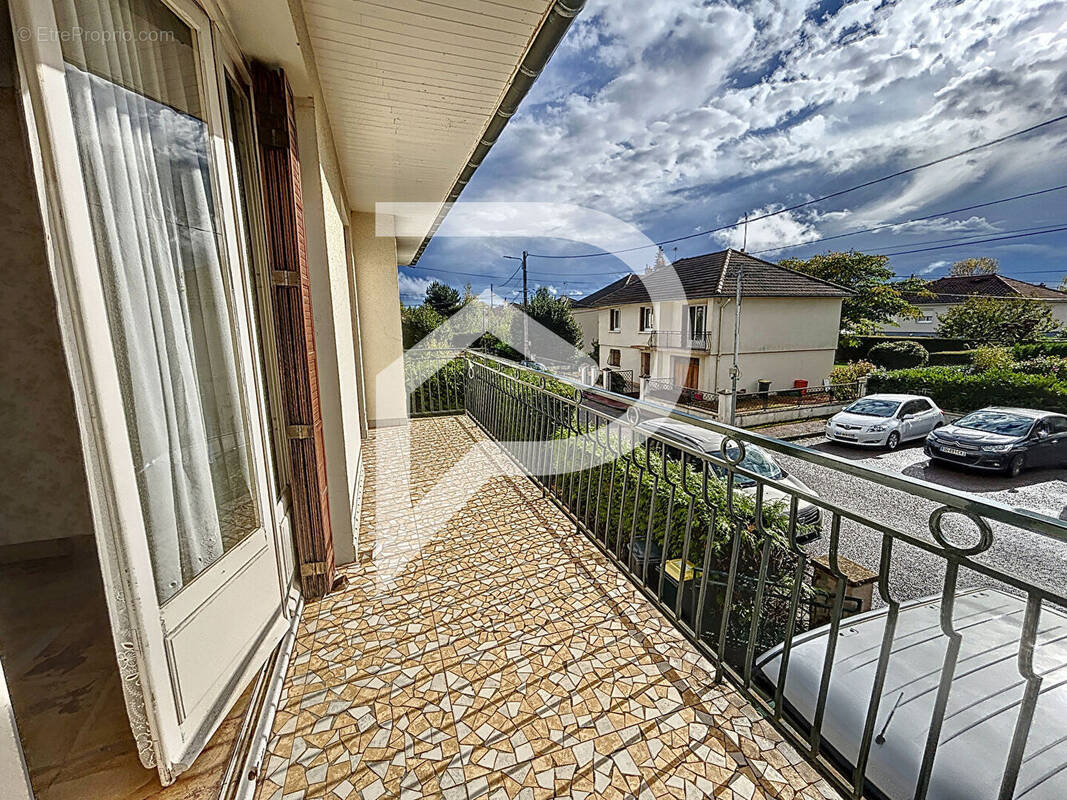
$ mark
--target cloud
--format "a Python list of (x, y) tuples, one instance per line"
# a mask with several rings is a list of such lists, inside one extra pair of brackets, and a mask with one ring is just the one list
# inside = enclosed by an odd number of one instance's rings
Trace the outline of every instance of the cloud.
[[(714, 234), (714, 238), (725, 247), (737, 249), (745, 248), (750, 252), (754, 252), (812, 241), (819, 237), (819, 231), (814, 225), (801, 219), (792, 212), (785, 212), (764, 220), (749, 223), (745, 232), (744, 217), (737, 220), (737, 226)], [(747, 215), (751, 218), (778, 211), (782, 206), (767, 206), (753, 210)]]
[(950, 266), (951, 262), (946, 260), (940, 260), (938, 261), (932, 262), (925, 267), (918, 270), (918, 274), (924, 275), (928, 275), (946, 267)]
[(420, 296), (424, 295), (427, 288), (433, 281), (429, 279), (412, 277), (412, 276), (401, 273), (398, 276), (398, 281), (399, 291), (402, 298), (413, 300)]
[[(650, 0), (621, 9), (613, 0), (590, 0), (546, 76), (548, 85), (519, 110), (494, 150), (487, 182), (479, 179), (480, 196), (508, 200), (521, 185), (524, 198), (578, 203), (627, 218), (674, 214), (676, 227), (698, 215), (708, 228), (735, 219), (741, 209), (816, 195), (852, 174), (875, 174), (968, 146), (1056, 115), (1067, 77), (1067, 4), (1035, 0), (981, 0), (952, 4), (905, 0), (889, 3), (861, 0), (836, 7), (805, 0), (756, 0), (737, 7), (694, 0)], [(983, 151), (852, 197), (854, 217), (876, 224), (904, 216), (983, 180), (1017, 171), (1021, 164), (1050, 154), (1047, 139), (1043, 145), (1022, 141)], [(810, 219), (766, 227), (761, 236), (826, 232), (833, 220)]]

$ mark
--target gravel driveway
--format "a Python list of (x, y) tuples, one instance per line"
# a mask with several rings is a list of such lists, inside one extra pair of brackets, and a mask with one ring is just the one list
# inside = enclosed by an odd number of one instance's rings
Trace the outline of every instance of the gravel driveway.
[[(880, 471), (903, 474), (1067, 521), (1067, 469), (1027, 471), (1015, 478), (931, 464), (923, 452), (921, 442), (906, 444), (894, 453), (856, 448), (830, 443), (818, 434), (794, 442), (799, 444), (856, 461)], [(929, 530), (929, 514), (937, 507), (936, 503), (786, 456), (776, 455), (783, 468), (800, 478), (824, 498), (900, 530), (932, 540)], [(1067, 544), (993, 521), (994, 545), (978, 558), (984, 563), (1047, 588), (1063, 592), (1067, 583)], [(896, 542), (893, 550), (890, 587), (897, 599), (906, 600), (940, 593), (943, 587), (945, 560), (911, 546)], [(877, 572), (881, 551), (881, 535), (862, 525), (845, 520), (841, 528), (841, 554)], [(989, 585), (992, 580), (970, 570), (960, 570), (959, 587)], [(822, 537), (805, 548), (814, 555), (826, 553), (829, 546), (829, 522)], [(973, 525), (957, 517), (964, 524), (958, 528), (960, 541), (974, 541)], [(881, 606), (876, 589), (875, 604)]]

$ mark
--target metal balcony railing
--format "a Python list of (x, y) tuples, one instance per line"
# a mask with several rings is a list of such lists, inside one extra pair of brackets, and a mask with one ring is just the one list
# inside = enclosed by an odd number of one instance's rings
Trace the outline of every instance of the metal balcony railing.
[[(1046, 707), (1042, 734), (1027, 748), (1045, 673), (1064, 669), (1055, 656), (1062, 647), (1067, 581), (1042, 586), (1029, 571), (1006, 563), (1005, 556), (1028, 536), (1067, 546), (1067, 522), (899, 474), (879, 472), (858, 463), (617, 394), (611, 404), (587, 402), (588, 385), (470, 352), (463, 358), (463, 409), (605, 554), (716, 667), (715, 682), (728, 679), (829, 779), (850, 797), (945, 798), (945, 771), (935, 770), (935, 760), (970, 758), (975, 744), (1000, 754), (988, 797), (1011, 798), (1038, 779), (1064, 781), (1062, 739)], [(848, 649), (861, 625), (848, 619), (856, 605), (841, 551), (863, 536), (872, 537), (879, 613), (876, 642), (855, 654)], [(976, 620), (960, 618), (976, 586), (1000, 587), (1014, 607), (1001, 613), (995, 650), (964, 648)], [(852, 503), (822, 497), (766, 470), (758, 451), (828, 470), (834, 486), (847, 486)], [(689, 423), (719, 443), (714, 447), (689, 446), (646, 423), (662, 416)], [(965, 686), (953, 696), (955, 682), (972, 680), (984, 657), (1011, 680), (989, 693)], [(939, 594), (914, 605), (905, 572), (930, 563)], [(813, 556), (799, 542), (821, 531), (828, 549), (829, 580), (813, 581)], [(884, 515), (871, 512), (865, 498), (888, 491), (894, 511)], [(927, 530), (905, 523), (897, 509), (918, 506)], [(934, 641), (936, 665), (907, 661)], [(972, 732), (985, 718), (982, 697), (992, 703), (989, 719), (1010, 720)], [(428, 414), (452, 408), (441, 394)], [(928, 614), (916, 633), (914, 613)], [(1063, 678), (1049, 678), (1051, 695)]]
[(708, 332), (662, 331), (649, 331), (648, 347), (653, 348), (666, 348), (705, 351), (710, 350), (711, 336)]

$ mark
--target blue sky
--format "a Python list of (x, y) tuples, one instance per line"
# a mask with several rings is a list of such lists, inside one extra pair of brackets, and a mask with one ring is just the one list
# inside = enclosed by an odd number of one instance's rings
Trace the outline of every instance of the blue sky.
[[(838, 190), (1067, 113), (1067, 3), (1048, 0), (862, 0), (850, 3), (767, 0), (728, 4), (693, 0), (590, 0), (532, 91), (468, 186), (460, 202), (545, 201), (577, 204), (632, 223), (653, 241), (698, 233)], [(899, 179), (748, 226), (748, 250), (771, 260), (848, 248), (885, 253), (949, 244), (950, 248), (890, 257), (897, 274), (940, 277), (954, 260), (982, 254), (997, 257), (1003, 274), (1057, 286), (1067, 271), (1067, 231), (972, 246), (950, 241), (962, 237), (984, 238), (1067, 224), (1067, 190), (963, 213), (940, 212), (1067, 183), (1067, 120), (1031, 135)], [(503, 255), (589, 252), (589, 246), (561, 239), (479, 239), (447, 237), (448, 221), (414, 268), (400, 268), (402, 302), (416, 303), (432, 278), (481, 291), (492, 281), (505, 296), (522, 287), (517, 278), (500, 290), (517, 265)], [(609, 256), (574, 260), (530, 259), (531, 284), (580, 297), (609, 282), (627, 268)], [(664, 247), (668, 260), (741, 245), (739, 227)], [(932, 219), (835, 241), (767, 251), (784, 245), (934, 214)]]

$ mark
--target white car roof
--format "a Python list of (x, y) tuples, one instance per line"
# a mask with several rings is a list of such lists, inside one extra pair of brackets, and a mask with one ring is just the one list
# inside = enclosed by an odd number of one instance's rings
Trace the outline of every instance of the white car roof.
[(923, 396), (910, 394), (879, 393), (881, 394), (871, 394), (865, 395), (861, 399), (867, 399), (884, 400), (896, 402), (901, 402), (918, 399), (929, 400), (931, 398)]

